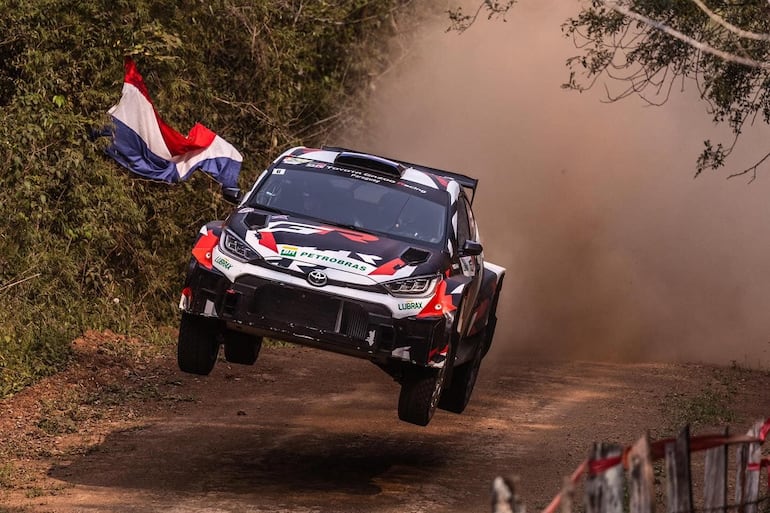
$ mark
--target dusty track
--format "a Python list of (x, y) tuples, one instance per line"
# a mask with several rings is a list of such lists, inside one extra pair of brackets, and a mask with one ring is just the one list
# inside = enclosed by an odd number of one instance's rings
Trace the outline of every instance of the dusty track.
[[(759, 393), (769, 382), (765, 373), (694, 366), (569, 363), (496, 365), (486, 360), (474, 399), (463, 416), (440, 412), (426, 429), (398, 422), (395, 409), (399, 387), (369, 363), (318, 351), (298, 348), (265, 349), (256, 367), (229, 366), (221, 361), (209, 378), (197, 378), (177, 372), (170, 353), (138, 368), (124, 369), (105, 378), (103, 372), (110, 362), (87, 360), (94, 355), (81, 354), (76, 377), (36, 391), (53, 399), (57, 389), (67, 389), (93, 372), (102, 388), (116, 378), (135, 391), (152, 382), (154, 394), (130, 393), (120, 406), (91, 404), (92, 411), (104, 410), (104, 415), (92, 415), (71, 430), (45, 438), (32, 422), (40, 412), (27, 394), (2, 403), (5, 423), (11, 438), (29, 429), (16, 443), (10, 463), (19, 475), (0, 497), (8, 511), (55, 512), (109, 511), (114, 512), (225, 512), (298, 511), (449, 512), (488, 511), (488, 489), (495, 474), (519, 474), (530, 512), (542, 507), (558, 489), (564, 476), (573, 470), (594, 440), (629, 442), (648, 428), (661, 435), (669, 428), (661, 406), (673, 391), (687, 395), (718, 382), (731, 388), (737, 426), (743, 429), (750, 419), (770, 414), (770, 401)], [(37, 444), (36, 449), (21, 450), (19, 444)]]

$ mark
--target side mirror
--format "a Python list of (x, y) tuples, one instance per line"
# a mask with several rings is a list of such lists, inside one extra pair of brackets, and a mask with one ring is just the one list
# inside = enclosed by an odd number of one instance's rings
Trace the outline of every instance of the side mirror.
[(466, 240), (462, 247), (460, 252), (461, 256), (476, 256), (480, 255), (483, 251), (483, 247), (479, 242), (471, 240)]
[(232, 204), (238, 204), (241, 200), (243, 196), (241, 190), (236, 187), (223, 187), (222, 192), (224, 199), (228, 202)]

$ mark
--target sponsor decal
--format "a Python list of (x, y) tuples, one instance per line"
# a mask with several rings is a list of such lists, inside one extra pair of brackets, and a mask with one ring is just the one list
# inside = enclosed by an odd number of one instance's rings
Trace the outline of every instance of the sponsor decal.
[(421, 309), (423, 305), (423, 302), (409, 301), (411, 302), (402, 303), (398, 304), (398, 310), (404, 311), (403, 310)]
[(217, 258), (213, 261), (227, 270), (228, 270), (232, 267), (232, 263), (223, 257), (221, 256), (217, 256)]
[(296, 257), (298, 249), (297, 247), (293, 246), (283, 245), (280, 251), (280, 255), (282, 256), (291, 257)]
[(327, 165), (328, 169), (342, 173), (349, 174), (353, 178), (378, 184), (384, 182), (394, 184), (398, 183), (396, 180), (383, 176), (377, 175), (362, 171), (343, 168), (331, 165)]
[(360, 259), (367, 263), (372, 265), (376, 265), (377, 261), (382, 259), (382, 257), (375, 255), (366, 254), (358, 252), (356, 253), (355, 253)]
[(462, 267), (462, 271), (465, 276), (472, 276), (475, 272), (475, 267), (473, 257), (460, 257), (460, 263)]
[(308, 251), (301, 251), (298, 258), (304, 258), (321, 262), (338, 265), (352, 270), (367, 271), (371, 267), (362, 262), (358, 262), (342, 258), (325, 255)]
[(403, 182), (398, 182), (398, 185), (420, 193), (423, 194), (427, 194), (426, 190), (410, 184)]
[(273, 170), (273, 174), (276, 175), (284, 175), (286, 171), (286, 169), (284, 168), (277, 168)]
[(320, 162), (310, 162), (305, 165), (305, 167), (306, 167), (322, 169), (326, 167), (327, 165), (326, 163)]

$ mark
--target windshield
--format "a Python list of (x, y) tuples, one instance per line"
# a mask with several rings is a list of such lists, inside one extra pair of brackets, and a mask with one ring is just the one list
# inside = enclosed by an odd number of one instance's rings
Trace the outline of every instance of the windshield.
[(445, 194), (415, 190), (393, 183), (386, 179), (378, 180), (376, 176), (351, 173), (338, 173), (330, 169), (307, 169), (289, 166), (274, 169), (263, 181), (248, 204), (257, 208), (261, 206), (279, 212), (311, 218), (338, 225), (352, 227), (365, 231), (377, 232), (405, 240), (432, 243), (443, 243), (446, 227), (446, 207), (440, 200), (446, 201)]

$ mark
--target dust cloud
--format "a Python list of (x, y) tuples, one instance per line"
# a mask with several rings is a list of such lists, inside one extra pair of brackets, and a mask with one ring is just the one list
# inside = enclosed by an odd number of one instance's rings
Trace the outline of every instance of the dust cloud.
[(482, 20), (462, 35), (447, 33), (445, 17), (420, 27), (420, 35), (394, 67), (376, 81), (364, 131), (331, 142), (473, 175), (481, 180), (474, 206), (482, 232), (486, 258), (508, 268), (499, 314), (500, 321), (492, 355), (497, 361), (512, 362), (518, 359), (572, 359), (730, 363), (767, 368), (770, 364), (770, 250), (768, 239), (770, 169), (765, 169), (750, 186), (744, 178), (725, 180), (730, 171), (750, 163), (770, 149), (768, 130), (746, 134), (727, 170), (693, 179), (696, 158), (705, 138), (728, 140), (727, 132), (714, 128), (692, 85), (659, 109), (632, 98), (615, 104), (602, 103), (603, 86), (582, 95), (559, 88), (569, 74), (563, 62), (577, 51), (561, 34), (560, 24), (577, 10), (577, 1), (521, 0), (504, 23)]

